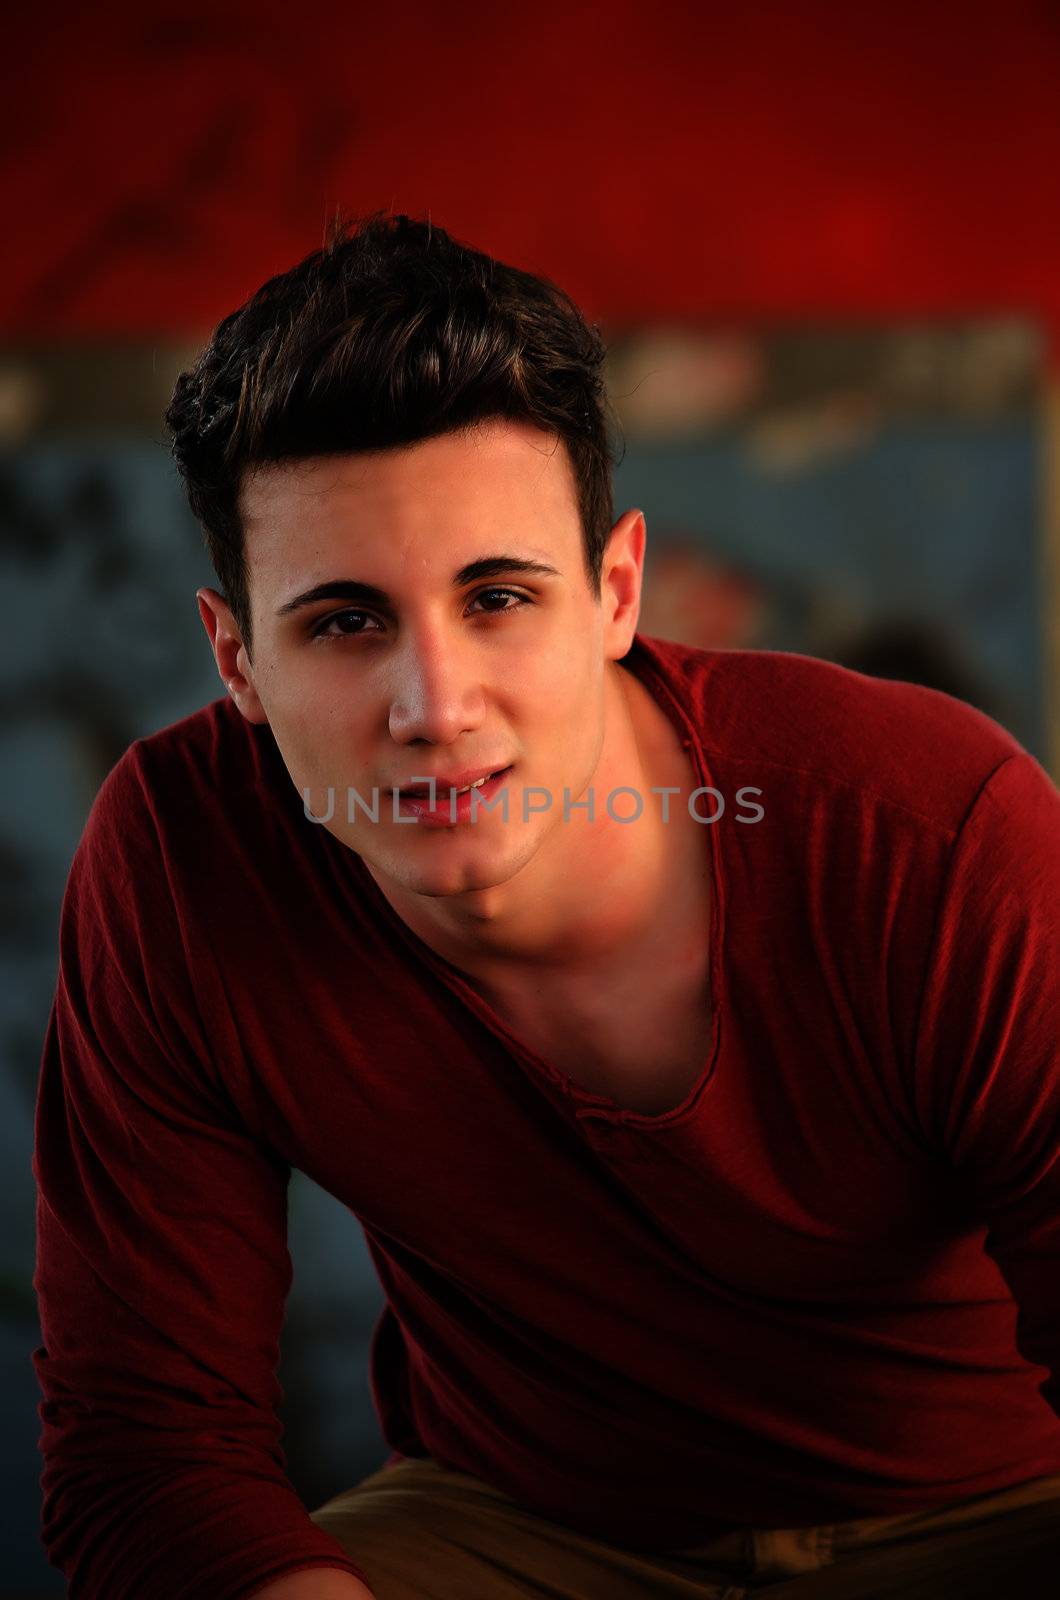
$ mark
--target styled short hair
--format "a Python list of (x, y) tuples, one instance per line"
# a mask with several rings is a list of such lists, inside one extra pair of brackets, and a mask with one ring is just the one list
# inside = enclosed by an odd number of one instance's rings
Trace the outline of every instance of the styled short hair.
[(589, 580), (599, 598), (603, 554), (613, 522), (614, 420), (603, 379), (604, 345), (597, 327), (588, 325), (571, 298), (548, 280), (502, 263), (460, 242), (431, 222), (379, 212), (333, 225), (324, 247), (261, 286), (243, 306), (222, 320), (192, 368), (180, 374), (166, 416), (175, 460), (219, 580), (248, 653), (252, 649), (248, 573), (238, 502), (243, 475), (258, 466), (316, 456), (403, 446), (472, 427), (491, 418), (525, 421), (564, 441), (573, 468)]

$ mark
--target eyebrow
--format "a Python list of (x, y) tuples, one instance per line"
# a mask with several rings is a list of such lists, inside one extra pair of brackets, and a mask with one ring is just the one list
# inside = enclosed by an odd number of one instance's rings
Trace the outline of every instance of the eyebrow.
[[(348, 579), (335, 579), (323, 582), (290, 599), (278, 608), (276, 615), (281, 618), (309, 605), (326, 600), (348, 600), (393, 609), (393, 601), (386, 591), (370, 584)], [(549, 564), (512, 555), (493, 555), (474, 560), (457, 570), (452, 579), (453, 589), (462, 588), (475, 581), (512, 574), (560, 577), (558, 570)]]

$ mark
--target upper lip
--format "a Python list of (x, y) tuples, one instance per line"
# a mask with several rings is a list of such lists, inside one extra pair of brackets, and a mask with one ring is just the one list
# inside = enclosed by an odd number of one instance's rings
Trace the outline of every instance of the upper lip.
[[(436, 790), (461, 789), (481, 779), (504, 770), (511, 763), (504, 763), (448, 774), (435, 775), (434, 780)], [(429, 781), (418, 781), (400, 788), (400, 793), (429, 796), (430, 792)]]

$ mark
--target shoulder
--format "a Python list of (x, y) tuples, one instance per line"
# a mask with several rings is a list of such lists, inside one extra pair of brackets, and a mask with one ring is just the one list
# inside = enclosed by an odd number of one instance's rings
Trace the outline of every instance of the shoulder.
[(132, 743), (103, 780), (92, 803), (70, 867), (67, 892), (129, 917), (133, 904), (143, 907), (145, 927), (151, 923), (150, 904), (208, 898), (215, 892), (233, 892), (243, 876), (253, 877), (262, 863), (283, 857), (293, 815), (301, 812), (301, 804), (268, 726), (249, 724), (232, 701), (223, 697)]
[(769, 775), (775, 782), (784, 775), (823, 794), (843, 793), (900, 810), (945, 833), (956, 833), (985, 785), (1012, 757), (1023, 757), (1016, 767), (1037, 765), (1008, 731), (983, 712), (945, 693), (922, 686), (875, 678), (812, 656), (768, 650), (703, 650), (637, 635), (645, 659), (664, 680), (692, 723), (708, 757)]
[(294, 793), (269, 727), (249, 724), (231, 700), (224, 696), (161, 729), (133, 741), (103, 781), (93, 803), (85, 830), (86, 839), (101, 835), (123, 839), (149, 831), (163, 837), (175, 827), (186, 825), (192, 813), (213, 825), (230, 814), (247, 791)]

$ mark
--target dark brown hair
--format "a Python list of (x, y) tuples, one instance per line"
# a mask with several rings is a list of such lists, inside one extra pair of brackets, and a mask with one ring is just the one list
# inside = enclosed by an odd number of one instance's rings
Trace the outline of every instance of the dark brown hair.
[(193, 367), (180, 375), (166, 415), (175, 459), (227, 601), (249, 654), (252, 646), (247, 566), (237, 500), (245, 471), (256, 466), (314, 456), (408, 445), (498, 417), (529, 422), (564, 441), (574, 470), (588, 576), (599, 597), (602, 556), (613, 521), (613, 419), (603, 381), (603, 340), (565, 293), (546, 279), (498, 262), (429, 223), (379, 212), (333, 226), (324, 247), (263, 285), (243, 306), (222, 321)]

